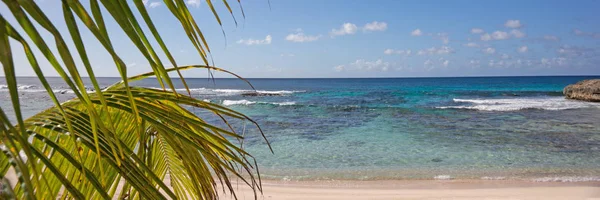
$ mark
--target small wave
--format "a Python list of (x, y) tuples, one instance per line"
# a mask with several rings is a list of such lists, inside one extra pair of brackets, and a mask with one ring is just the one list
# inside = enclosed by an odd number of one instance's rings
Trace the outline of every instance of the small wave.
[(453, 179), (453, 177), (449, 175), (439, 175), (432, 177), (436, 180), (449, 180)]
[(271, 103), (273, 104), (283, 106), (295, 105), (297, 103), (293, 102), (278, 102), (280, 103), (276, 102), (275, 103)]
[(255, 101), (241, 100), (225, 100), (221, 103), (226, 106), (235, 105), (248, 105), (257, 103)]
[(600, 177), (594, 176), (566, 176), (562, 177), (549, 177), (537, 178), (533, 179), (533, 181), (538, 182), (585, 182), (600, 181)]
[(487, 111), (514, 111), (528, 109), (555, 110), (562, 110), (583, 108), (598, 107), (598, 104), (565, 99), (562, 97), (545, 97), (541, 98), (518, 98), (496, 99), (452, 99), (456, 103), (466, 103), (470, 105), (448, 106), (441, 106), (435, 108), (444, 109), (465, 109)]
[(226, 93), (242, 93), (250, 91), (251, 90), (247, 90), (231, 89), (216, 89), (212, 90), (215, 92)]
[[(258, 90), (254, 91), (254, 90), (232, 89), (219, 89), (199, 88), (189, 88), (190, 92), (211, 95), (226, 96), (237, 95), (245, 93), (250, 93), (271, 94), (277, 94), (281, 95), (297, 93), (302, 92), (307, 92), (304, 90), (272, 90), (274, 91), (268, 90)], [(175, 91), (182, 92), (186, 92), (186, 88), (179, 88)], [(156, 89), (163, 89), (161, 88), (153, 88)]]
[(505, 180), (506, 178), (507, 177), (499, 176), (485, 176), (480, 178), (483, 180)]
[(294, 105), (297, 103), (293, 102), (260, 102), (245, 100), (245, 99), (243, 100), (223, 100), (222, 104), (226, 106), (237, 105), (243, 105), (262, 104), (269, 104), (273, 105), (284, 106)]
[[(253, 91), (255, 90), (231, 89), (220, 89), (198, 88), (189, 88), (190, 92), (203, 95), (229, 96), (235, 95), (239, 95), (245, 93), (255, 93), (277, 95), (287, 95), (295, 93), (306, 92), (305, 90), (259, 90)], [(24, 92), (45, 92), (46, 90), (41, 89), (34, 85), (18, 85), (19, 91)], [(68, 88), (61, 86), (52, 90), (56, 93), (73, 93), (73, 91)], [(6, 85), (0, 85), (0, 91), (8, 91), (8, 86)], [(176, 91), (183, 93), (187, 91), (185, 88), (177, 88)], [(93, 91), (93, 87), (86, 87), (86, 90)], [(152, 88), (161, 90), (163, 88), (151, 87)]]
[[(17, 85), (17, 89), (21, 90), (34, 89), (37, 87), (33, 85)], [(0, 85), (0, 90), (7, 90), (9, 89), (8, 85)]]
[(231, 93), (236, 94), (253, 92), (265, 94), (291, 94), (301, 92), (306, 92), (303, 90), (279, 90), (275, 91), (263, 90), (255, 90), (257, 91), (252, 90), (248, 90), (232, 89), (215, 89), (212, 91), (219, 93)]

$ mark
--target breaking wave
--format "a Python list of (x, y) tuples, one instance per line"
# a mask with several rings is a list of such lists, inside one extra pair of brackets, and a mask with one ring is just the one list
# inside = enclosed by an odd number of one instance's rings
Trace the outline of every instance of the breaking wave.
[[(19, 90), (23, 90), (34, 89), (37, 87), (33, 85), (17, 85), (17, 87)], [(0, 90), (9, 90), (8, 85), (0, 85)]]
[(528, 109), (553, 110), (561, 110), (585, 108), (595, 107), (599, 107), (597, 104), (586, 102), (565, 99), (564, 97), (543, 97), (539, 98), (516, 98), (494, 99), (453, 99), (453, 102), (463, 104), (465, 105), (447, 106), (440, 106), (435, 108), (444, 109), (464, 109), (486, 111), (514, 111)]
[[(219, 89), (199, 88), (192, 88), (188, 89), (194, 94), (214, 95), (219, 96), (232, 96), (247, 93), (271, 94), (274, 95), (287, 95), (295, 93), (305, 92), (307, 91), (301, 90), (253, 90), (231, 89)], [(176, 89), (176, 91), (181, 92), (186, 92), (186, 88), (178, 88), (180, 89)], [(160, 88), (156, 88), (154, 89), (158, 89)]]
[(297, 103), (293, 102), (263, 102), (251, 101), (243, 99), (244, 100), (223, 100), (222, 104), (226, 106), (237, 105), (244, 105), (261, 104), (268, 104), (282, 106), (294, 105)]
[[(276, 95), (289, 95), (294, 93), (305, 92), (307, 91), (303, 90), (253, 90), (231, 89), (220, 89), (198, 88), (189, 88), (190, 92), (194, 94), (208, 95), (223, 96), (231, 96), (238, 95), (246, 93), (254, 93)], [(42, 88), (40, 88), (34, 85), (18, 85), (19, 92), (47, 92)], [(67, 88), (60, 87), (52, 90), (56, 93), (73, 93), (73, 91)], [(6, 85), (0, 84), (0, 91), (8, 91), (8, 86)], [(186, 88), (179, 88), (175, 90), (182, 93), (186, 92)], [(93, 88), (90, 87), (89, 91), (93, 91)], [(154, 88), (157, 89), (162, 89), (160, 88)]]
[(600, 181), (600, 177), (596, 176), (563, 176), (561, 177), (549, 177), (535, 178), (531, 181), (538, 182), (593, 182)]

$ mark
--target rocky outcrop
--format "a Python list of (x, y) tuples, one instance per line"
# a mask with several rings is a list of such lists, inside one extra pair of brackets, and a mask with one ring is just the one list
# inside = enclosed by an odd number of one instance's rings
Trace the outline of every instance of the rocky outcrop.
[(594, 79), (590, 80), (584, 80), (579, 82), (575, 84), (569, 85), (563, 89), (563, 94), (569, 99), (573, 99), (594, 102), (600, 102), (600, 79)]

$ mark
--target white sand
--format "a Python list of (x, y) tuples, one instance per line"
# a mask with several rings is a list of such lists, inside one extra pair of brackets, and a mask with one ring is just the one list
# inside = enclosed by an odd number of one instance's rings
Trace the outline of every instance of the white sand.
[[(492, 181), (476, 180), (450, 180), (446, 181), (432, 180), (404, 180), (402, 181), (331, 181), (327, 182), (315, 181), (290, 182), (272, 181), (263, 182), (264, 192), (258, 199), (291, 200), (314, 200), (325, 199), (329, 200), (364, 199), (375, 200), (382, 199), (488, 199), (591, 199), (600, 199), (600, 182), (560, 183), (555, 182), (547, 183), (519, 181), (502, 181), (496, 180)], [(240, 200), (254, 199), (253, 194), (249, 188), (239, 184), (237, 195)], [(232, 199), (231, 196), (221, 196), (225, 199)]]

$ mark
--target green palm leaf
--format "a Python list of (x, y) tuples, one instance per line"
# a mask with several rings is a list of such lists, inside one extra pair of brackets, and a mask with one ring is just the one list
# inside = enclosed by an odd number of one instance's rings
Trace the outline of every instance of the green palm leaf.
[[(183, 0), (164, 0), (166, 6), (178, 20), (203, 61), (203, 65), (178, 66), (154, 25), (141, 0), (134, 0), (134, 7), (142, 17), (143, 24), (139, 22), (127, 1), (105, 0), (90, 0), (89, 12), (78, 0), (62, 0), (63, 15), (69, 31), (68, 37), (63, 36), (33, 0), (3, 0), (4, 4), (9, 8), (10, 13), (0, 13), (0, 58), (11, 98), (17, 124), (12, 124), (4, 109), (0, 107), (0, 178), (0, 199), (108, 199), (117, 197), (131, 199), (217, 199), (219, 194), (218, 187), (235, 195), (231, 180), (236, 177), (253, 189), (256, 195), (262, 188), (255, 160), (236, 141), (243, 140), (243, 136), (237, 133), (228, 120), (248, 121), (260, 128), (256, 122), (239, 112), (191, 97), (181, 70), (200, 68), (229, 73), (249, 83), (248, 81), (226, 70), (208, 65), (209, 48), (208, 44)], [(21, 45), (30, 64), (55, 106), (26, 119), (22, 117), (10, 39)], [(150, 64), (152, 72), (127, 78), (127, 69), (120, 56), (116, 53), (105, 25), (102, 7), (106, 10)], [(102, 90), (97, 80), (80, 32), (81, 27), (87, 29), (112, 57), (123, 81)], [(75, 94), (76, 98), (60, 103), (39, 66), (32, 46), (36, 47)], [(208, 111), (223, 120), (227, 127), (212, 125), (188, 110), (189, 107)], [(86, 90), (74, 59), (81, 60), (95, 90), (89, 94)], [(129, 83), (154, 76), (163, 89), (132, 87)], [(178, 94), (168, 73), (176, 71), (189, 95)], [(16, 172), (18, 183), (9, 184), (5, 177), (11, 168)], [(142, 27), (147, 27), (160, 48), (155, 50)], [(166, 56), (173, 68), (166, 68), (159, 57), (160, 51)], [(211, 1), (207, 2), (218, 23), (222, 25), (221, 20)], [(41, 37), (40, 30), (47, 31), (52, 35), (51, 41)], [(68, 47), (68, 41), (75, 44), (77, 54), (73, 54)], [(17, 23), (9, 23), (3, 15), (13, 15)], [(51, 50), (49, 43), (55, 44), (58, 49), (58, 56)], [(228, 12), (233, 15), (230, 5), (222, 0)], [(16, 31), (19, 26), (23, 31)]]

